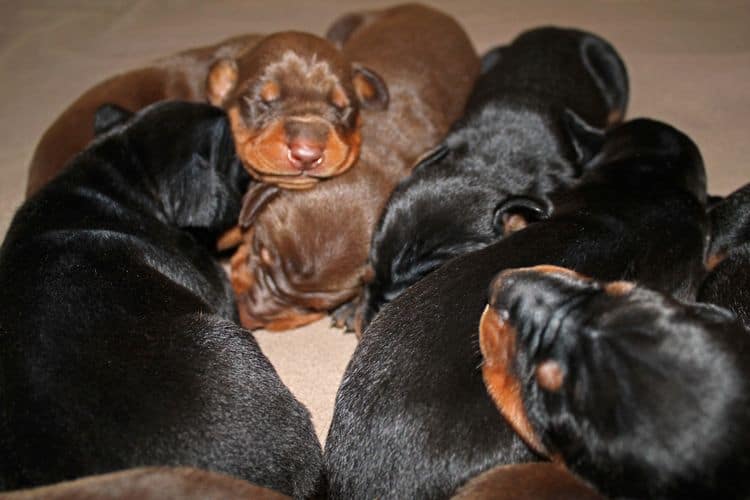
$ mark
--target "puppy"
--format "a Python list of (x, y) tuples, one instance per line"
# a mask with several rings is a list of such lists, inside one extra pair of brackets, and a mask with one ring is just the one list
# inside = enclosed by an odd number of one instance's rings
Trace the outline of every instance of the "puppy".
[(244, 236), (244, 242), (232, 259), (232, 277), (243, 325), (252, 328), (264, 327), (279, 330), (301, 325), (323, 316), (330, 310), (357, 297), (367, 276), (366, 259), (372, 231), (385, 201), (397, 182), (407, 174), (418, 156), (441, 140), (453, 121), (459, 117), (479, 68), (479, 61), (466, 34), (452, 18), (431, 8), (410, 4), (372, 13), (345, 16), (331, 30), (336, 34), (346, 33), (342, 53), (348, 60), (359, 61), (383, 77), (390, 97), (387, 110), (366, 110), (363, 114), (363, 146), (358, 164), (348, 172), (307, 192), (282, 191), (257, 214), (255, 221), (241, 217), (241, 222), (250, 227)]
[(485, 359), (482, 370), (489, 393), (508, 421), (534, 450), (561, 462), (609, 496), (623, 498), (747, 498), (750, 493), (750, 461), (744, 452), (750, 445), (750, 362), (745, 354), (750, 347), (750, 335), (729, 311), (711, 306), (687, 304), (627, 282), (604, 283), (586, 278), (568, 269), (542, 266), (501, 272), (492, 283), (490, 303), (480, 321), (480, 346)]
[(16, 214), (0, 251), (0, 448), (0, 489), (21, 488), (144, 465), (189, 465), (230, 474), (291, 495), (304, 496), (315, 490), (321, 474), (321, 452), (307, 410), (289, 393), (251, 335), (236, 325), (237, 315), (229, 282), (206, 246), (235, 221), (248, 177), (235, 155), (229, 123), (221, 110), (207, 104), (167, 102), (147, 107), (126, 124), (100, 136), (56, 178), (25, 203)]
[(243, 35), (225, 40), (215, 45), (192, 49), (155, 61), (152, 65), (115, 76), (89, 89), (64, 111), (43, 135), (32, 158), (27, 187), (28, 197), (58, 173), (75, 153), (79, 153), (93, 137), (96, 110), (103, 104), (111, 103), (130, 111), (136, 111), (154, 102), (170, 99), (213, 103), (229, 110), (241, 159), (252, 175), (259, 179), (292, 187), (309, 187), (319, 178), (338, 174), (350, 167), (358, 155), (360, 139), (358, 111), (361, 104), (377, 108), (383, 106), (385, 98), (378, 90), (383, 84), (374, 72), (347, 62), (331, 42), (313, 35), (295, 32), (283, 32), (264, 37), (260, 35)]
[(72, 500), (91, 499), (126, 500), (130, 499), (147, 500), (203, 500), (210, 498), (268, 500), (287, 500), (291, 497), (221, 474), (184, 467), (171, 468), (165, 467), (146, 467), (130, 470), (94, 476), (47, 486), (14, 492), (3, 495), (3, 500)]
[(451, 500), (605, 500), (593, 488), (559, 465), (550, 463), (531, 463), (529, 464), (518, 464), (496, 467), (472, 479), (465, 485), (460, 488)]
[(727, 308), (735, 313), (746, 327), (750, 328), (750, 184), (747, 184), (716, 204), (709, 211), (711, 222), (711, 241), (708, 252), (707, 265), (710, 271), (701, 287), (698, 297), (698, 301), (712, 303)]
[(703, 255), (707, 229), (705, 210), (705, 172), (698, 149), (688, 137), (665, 124), (648, 120), (634, 120), (609, 131), (601, 152), (590, 163), (579, 185), (550, 197), (554, 208), (551, 216), (482, 249), (453, 259), (420, 281), (382, 309), (365, 332), (344, 375), (336, 399), (334, 414), (324, 451), (331, 498), (378, 497), (446, 497), (471, 478), (491, 467), (539, 459), (499, 414), (482, 383), (477, 331), (490, 281), (501, 269), (546, 263), (564, 265), (603, 279), (635, 279), (653, 288), (694, 298), (703, 270)]
[(628, 79), (624, 64), (615, 50), (608, 42), (590, 33), (575, 30), (546, 27), (524, 32), (509, 45), (491, 50), (483, 59), (483, 72), (475, 86), (464, 117), (453, 129), (440, 148), (423, 162), (392, 194), (372, 239), (369, 260), (375, 276), (366, 287), (359, 312), (358, 333), (368, 324), (380, 307), (450, 258), (482, 247), (536, 219), (547, 216), (550, 208), (546, 198), (550, 192), (569, 185), (581, 174), (580, 165), (589, 159), (601, 143), (601, 129), (617, 122), (624, 116), (628, 98)]

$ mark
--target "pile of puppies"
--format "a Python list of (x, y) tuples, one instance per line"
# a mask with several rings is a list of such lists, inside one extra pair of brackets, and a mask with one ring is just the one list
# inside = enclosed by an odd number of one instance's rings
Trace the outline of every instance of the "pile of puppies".
[[(667, 124), (643, 118), (624, 122), (629, 90), (626, 68), (613, 46), (596, 35), (572, 29), (536, 28), (478, 58), (461, 26), (445, 14), (416, 4), (342, 16), (323, 38), (296, 32), (243, 36), (160, 60), (152, 66), (114, 77), (85, 93), (48, 129), (31, 162), (27, 200), (13, 219), (0, 255), (0, 491), (144, 466), (189, 466), (201, 469), (140, 469), (30, 492), (26, 498), (119, 492), (122, 496), (196, 495), (353, 498), (456, 498), (746, 497), (750, 492), (744, 451), (750, 443), (748, 332), (750, 325), (750, 184), (724, 199), (708, 196), (701, 152), (687, 136)], [(325, 453), (316, 438), (307, 411), (289, 392), (246, 328), (288, 329), (333, 312), (335, 324), (355, 330), (361, 339), (340, 386)], [(227, 280), (218, 252), (232, 250)]]

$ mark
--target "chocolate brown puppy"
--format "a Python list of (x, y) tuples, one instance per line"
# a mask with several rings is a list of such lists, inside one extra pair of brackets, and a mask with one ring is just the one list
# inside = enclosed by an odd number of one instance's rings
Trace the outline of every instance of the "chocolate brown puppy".
[(688, 137), (666, 124), (642, 119), (626, 123), (609, 132), (601, 152), (592, 161), (577, 188), (552, 195), (554, 210), (551, 216), (478, 251), (452, 259), (385, 306), (368, 327), (347, 368), (337, 396), (325, 454), (331, 498), (419, 497), (428, 498), (446, 497), (471, 478), (494, 466), (540, 459), (500, 416), (482, 381), (477, 332), (490, 281), (502, 269), (548, 263), (564, 265), (603, 279), (635, 279), (654, 288), (693, 299), (703, 273), (703, 252), (708, 229), (705, 211), (705, 173), (699, 150)]
[(750, 360), (746, 355), (750, 346), (750, 335), (731, 312), (710, 305), (688, 304), (627, 282), (598, 282), (561, 267), (542, 266), (504, 271), (492, 282), (489, 304), (480, 323), (480, 345), (484, 356), (483, 375), (490, 394), (507, 420), (534, 450), (565, 463), (575, 472), (609, 496), (620, 498), (747, 498), (750, 493), (750, 462), (745, 451), (750, 445)]
[[(390, 98), (387, 110), (368, 109), (363, 112), (362, 151), (357, 165), (346, 173), (309, 191), (282, 191), (260, 212), (255, 223), (245, 235), (245, 241), (232, 260), (232, 277), (244, 326), (284, 329), (308, 322), (358, 295), (366, 278), (366, 262), (371, 233), (386, 199), (397, 182), (407, 174), (417, 157), (440, 141), (453, 121), (459, 117), (479, 69), (478, 58), (466, 34), (454, 19), (436, 10), (418, 5), (406, 5), (364, 15), (365, 20), (350, 29), (341, 51), (346, 59), (360, 62), (378, 73), (386, 84)], [(335, 27), (361, 18), (353, 14), (342, 19)]]
[(118, 500), (202, 500), (209, 498), (220, 499), (287, 500), (292, 497), (219, 473), (185, 467), (145, 467), (124, 471), (87, 477), (77, 480), (64, 482), (53, 485), (11, 492), (0, 496), (5, 500), (93, 500), (97, 499)]
[(590, 486), (559, 464), (547, 463), (540, 463), (516, 464), (496, 467), (487, 471), (472, 479), (468, 483), (461, 487), (451, 499), (458, 500), (604, 500), (603, 496), (598, 493)]
[(225, 107), (230, 113), (238, 151), (246, 168), (257, 178), (291, 187), (309, 187), (319, 178), (338, 174), (350, 167), (358, 155), (360, 141), (358, 111), (361, 103), (379, 108), (388, 100), (379, 90), (383, 85), (374, 72), (347, 62), (331, 42), (313, 35), (295, 32), (283, 32), (264, 37), (260, 35), (241, 35), (209, 46), (192, 49), (155, 61), (152, 65), (115, 76), (91, 88), (70, 105), (43, 135), (32, 158), (26, 196), (31, 195), (59, 172), (73, 155), (81, 151), (94, 136), (95, 110), (104, 104), (110, 103), (133, 112), (155, 102), (168, 99), (206, 102)]
[(229, 57), (238, 59), (260, 40), (263, 36), (251, 34), (230, 38), (213, 45), (191, 49), (154, 61), (151, 65), (119, 74), (96, 85), (82, 94), (62, 113), (44, 133), (34, 152), (29, 169), (26, 196), (29, 197), (59, 173), (72, 157), (84, 149), (95, 135), (95, 115), (98, 108), (104, 104), (111, 103), (132, 112), (158, 101), (171, 99), (193, 101), (206, 101), (205, 86), (209, 68), (218, 60)]
[(238, 154), (248, 170), (256, 179), (285, 188), (298, 189), (310, 188), (320, 180), (343, 173), (355, 163), (360, 151), (360, 108), (383, 109), (388, 106), (388, 91), (380, 76), (357, 59), (348, 58), (330, 42), (314, 35), (296, 32), (283, 32), (265, 37), (241, 59), (225, 59), (213, 64), (208, 76), (206, 92), (211, 103), (226, 108), (231, 121)]
[(722, 306), (734, 312), (746, 326), (750, 329), (750, 184), (747, 184), (712, 207), (709, 212), (711, 223), (711, 241), (707, 257), (707, 266), (710, 271), (702, 285), (697, 300)]

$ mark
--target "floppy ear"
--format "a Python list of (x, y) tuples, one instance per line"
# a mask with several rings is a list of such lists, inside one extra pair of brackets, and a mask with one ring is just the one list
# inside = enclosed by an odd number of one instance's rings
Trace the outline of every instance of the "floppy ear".
[(488, 71), (502, 60), (502, 54), (505, 48), (504, 46), (499, 46), (490, 50), (483, 55), (481, 59), (480, 74), (484, 74)]
[(574, 112), (570, 109), (566, 109), (563, 118), (563, 126), (568, 137), (575, 155), (574, 161), (578, 166), (583, 167), (600, 151), (603, 145), (605, 136), (604, 130), (594, 127), (590, 125)]
[(355, 64), (353, 69), (354, 71), (353, 82), (355, 91), (362, 106), (367, 109), (382, 110), (387, 109), (389, 102), (389, 93), (387, 85), (379, 75), (373, 71), (361, 65)]
[(183, 228), (196, 228), (215, 233), (221, 233), (236, 223), (240, 209), (241, 199), (250, 178), (235, 154), (233, 141), (227, 119), (217, 120), (211, 131), (206, 132), (211, 135), (211, 145), (209, 154), (193, 153), (188, 165), (182, 166), (177, 176), (173, 179), (170, 191), (172, 199), (170, 204), (174, 209), (173, 217), (176, 225)]
[(495, 208), (493, 216), (493, 229), (496, 236), (506, 236), (511, 233), (525, 228), (527, 225), (540, 220), (547, 219), (552, 213), (552, 206), (549, 200), (535, 197), (518, 195), (520, 196), (512, 196), (499, 203)]
[(115, 104), (108, 103), (99, 106), (95, 112), (94, 121), (94, 135), (97, 136), (109, 131), (116, 126), (123, 124), (135, 114)]
[(237, 85), (238, 75), (238, 68), (236, 62), (232, 59), (221, 59), (212, 64), (206, 79), (205, 90), (208, 101), (215, 106), (221, 107), (225, 103), (227, 98)]

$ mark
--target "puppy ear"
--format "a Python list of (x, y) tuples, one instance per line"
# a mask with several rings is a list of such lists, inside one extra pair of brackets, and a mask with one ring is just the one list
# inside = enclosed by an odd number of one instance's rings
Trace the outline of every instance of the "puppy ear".
[(252, 225), (261, 211), (266, 205), (270, 201), (280, 193), (280, 189), (275, 185), (263, 183), (253, 183), (242, 198), (242, 206), (238, 219), (240, 228), (246, 229)]
[(490, 50), (482, 56), (481, 61), (480, 70), (480, 74), (484, 74), (501, 61), (503, 52), (506, 47), (500, 46), (494, 48)]
[(506, 236), (513, 232), (523, 229), (529, 224), (546, 219), (551, 215), (553, 208), (549, 200), (534, 197), (520, 196), (512, 196), (504, 200), (497, 205), (494, 211), (493, 218), (493, 229), (496, 236)]
[(239, 71), (235, 60), (231, 59), (221, 59), (212, 64), (206, 79), (205, 90), (208, 101), (215, 106), (222, 106), (237, 84)]
[(389, 101), (389, 93), (387, 85), (379, 75), (373, 71), (363, 66), (354, 64), (354, 71), (353, 82), (356, 93), (362, 106), (367, 109), (382, 110), (388, 109)]
[(604, 130), (592, 126), (570, 109), (566, 109), (563, 118), (563, 126), (568, 137), (575, 155), (574, 160), (579, 167), (584, 167), (601, 149), (603, 145), (605, 136)]
[(132, 117), (134, 113), (114, 104), (109, 103), (99, 106), (95, 112), (94, 121), (94, 135), (97, 136), (102, 134), (110, 130), (116, 126), (123, 124)]
[(590, 75), (601, 91), (602, 95), (611, 111), (608, 120), (608, 127), (621, 122), (625, 115), (629, 98), (629, 83), (628, 74), (624, 63), (615, 49), (606, 41), (594, 35), (590, 35), (582, 38), (581, 51), (582, 60)]
[(360, 28), (367, 18), (363, 13), (351, 13), (338, 18), (328, 29), (326, 33), (325, 38), (330, 41), (339, 48), (341, 48), (355, 31)]

